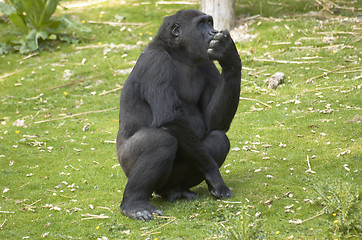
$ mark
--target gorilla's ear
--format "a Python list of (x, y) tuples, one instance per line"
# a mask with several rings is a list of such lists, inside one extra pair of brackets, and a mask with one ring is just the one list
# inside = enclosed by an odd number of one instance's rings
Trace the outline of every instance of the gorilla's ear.
[(172, 30), (172, 34), (176, 37), (178, 37), (180, 33), (179, 28), (179, 23), (178, 25), (177, 23), (173, 25)]

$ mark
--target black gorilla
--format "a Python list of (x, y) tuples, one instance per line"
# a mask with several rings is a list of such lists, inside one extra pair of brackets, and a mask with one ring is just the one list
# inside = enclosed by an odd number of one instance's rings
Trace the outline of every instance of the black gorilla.
[[(241, 62), (234, 43), (227, 30), (215, 31), (212, 17), (196, 10), (180, 10), (174, 15), (166, 17), (155, 38), (140, 56), (133, 70), (124, 85), (120, 101), (119, 130), (117, 138), (117, 151), (118, 159), (128, 179), (120, 209), (126, 216), (137, 219), (149, 220), (153, 218), (152, 214), (163, 215), (161, 211), (155, 208), (149, 201), (151, 194), (155, 192), (171, 201), (182, 198), (195, 199), (197, 195), (188, 189), (206, 180), (211, 195), (217, 198), (227, 198), (232, 196), (232, 191), (225, 185), (219, 170), (225, 159), (231, 145), (225, 133), (228, 129), (237, 109), (240, 94)], [(217, 60), (222, 68), (221, 75), (212, 61)]]

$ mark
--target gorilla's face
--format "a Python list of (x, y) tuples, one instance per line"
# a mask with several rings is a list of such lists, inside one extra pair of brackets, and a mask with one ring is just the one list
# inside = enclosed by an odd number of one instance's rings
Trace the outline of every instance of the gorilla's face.
[(189, 56), (197, 62), (200, 61), (206, 61), (210, 60), (207, 52), (209, 45), (211, 41), (218, 32), (213, 27), (213, 18), (209, 15), (203, 14), (205, 13), (200, 13), (200, 15), (193, 17), (188, 24), (186, 24), (180, 28), (180, 36), (182, 39), (181, 43), (187, 52)]
[(213, 19), (211, 16), (196, 10), (181, 10), (173, 15), (166, 18), (159, 34), (164, 42), (167, 44), (167, 49), (174, 50), (178, 52), (182, 51), (185, 54), (196, 63), (200, 62), (209, 61), (210, 59), (207, 53), (208, 48), (211, 41), (218, 32), (213, 27)]

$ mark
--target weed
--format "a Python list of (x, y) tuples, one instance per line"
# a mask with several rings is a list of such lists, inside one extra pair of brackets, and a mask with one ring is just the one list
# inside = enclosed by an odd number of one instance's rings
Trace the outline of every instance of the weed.
[(361, 205), (359, 193), (356, 186), (353, 184), (339, 180), (333, 180), (326, 184), (316, 186), (314, 189), (317, 195), (316, 203), (323, 207), (322, 212), (328, 216), (328, 223), (330, 227), (330, 232), (333, 236), (338, 237), (348, 237), (357, 236), (361, 234), (362, 230), (360, 210), (361, 209)]
[(233, 207), (231, 204), (231, 208), (228, 203), (225, 207), (221, 208), (219, 207), (219, 215), (222, 215), (223, 220), (219, 218), (217, 223), (215, 223), (216, 228), (218, 233), (216, 237), (223, 237), (226, 239), (240, 240), (251, 239), (263, 239), (267, 236), (262, 228), (262, 218), (260, 217), (261, 213), (256, 211), (254, 206), (247, 206)]

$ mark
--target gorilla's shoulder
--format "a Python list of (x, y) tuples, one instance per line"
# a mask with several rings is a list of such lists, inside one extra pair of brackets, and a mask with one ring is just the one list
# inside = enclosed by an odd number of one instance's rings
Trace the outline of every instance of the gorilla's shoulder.
[(134, 79), (131, 81), (144, 82), (148, 82), (149, 79), (157, 79), (157, 81), (166, 81), (173, 77), (174, 73), (173, 68), (174, 70), (174, 65), (173, 60), (169, 53), (163, 48), (159, 46), (155, 45), (150, 45), (146, 47), (140, 56), (132, 72), (129, 77), (129, 79)]
[(138, 59), (135, 67), (139, 67), (144, 71), (154, 69), (151, 71), (155, 73), (159, 71), (156, 69), (164, 69), (162, 68), (170, 69), (173, 64), (173, 60), (169, 53), (163, 48), (159, 46), (155, 45), (148, 45), (150, 46), (146, 47)]
[(172, 62), (172, 58), (166, 49), (161, 45), (151, 43), (151, 44), (146, 47), (143, 52), (142, 55), (146, 55), (144, 56), (147, 57), (152, 58), (152, 61), (158, 63), (161, 61), (163, 61)]

